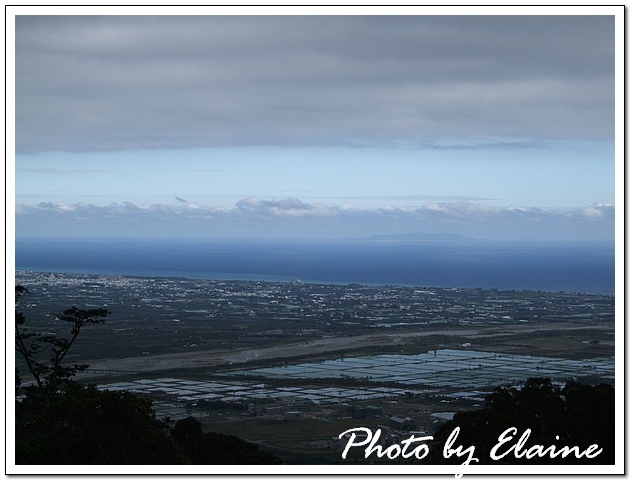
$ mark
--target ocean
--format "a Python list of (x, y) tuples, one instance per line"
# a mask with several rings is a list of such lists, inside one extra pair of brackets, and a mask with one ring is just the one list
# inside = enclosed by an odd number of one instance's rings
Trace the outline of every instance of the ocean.
[(515, 243), (494, 241), (426, 242), (359, 240), (323, 240), (211, 239), (152, 239), (17, 238), (15, 251), (16, 269), (53, 272), (161, 277), (181, 277), (197, 279), (278, 281), (287, 282), (298, 279), (310, 283), (356, 283), (370, 285), (405, 285), (414, 286), (570, 292), (613, 295), (615, 283), (614, 245), (610, 243)]

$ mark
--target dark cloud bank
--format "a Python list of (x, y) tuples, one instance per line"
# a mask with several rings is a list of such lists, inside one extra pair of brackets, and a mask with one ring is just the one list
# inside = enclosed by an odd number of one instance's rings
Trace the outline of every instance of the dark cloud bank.
[(56, 150), (77, 151), (255, 145), (384, 144), (444, 136), (465, 138), (478, 136), (612, 140), (614, 121), (614, 18), (605, 16), (436, 16), (324, 16), (302, 17), (133, 16), (111, 17), (20, 16), (16, 20), (16, 150), (23, 153)]

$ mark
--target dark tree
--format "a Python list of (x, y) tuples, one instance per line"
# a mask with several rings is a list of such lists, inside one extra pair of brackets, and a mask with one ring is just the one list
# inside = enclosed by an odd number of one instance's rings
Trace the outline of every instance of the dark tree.
[(233, 435), (227, 435), (211, 432), (204, 434), (200, 422), (191, 417), (177, 421), (172, 431), (172, 436), (188, 457), (193, 464), (280, 464), (281, 460), (273, 455), (260, 450), (257, 445), (243, 440)]
[(157, 420), (150, 400), (138, 397), (126, 391), (100, 391), (93, 387), (83, 387), (71, 381), (63, 393), (51, 397), (47, 405), (43, 405), (26, 421), (18, 421), (16, 425), (16, 464), (69, 464), (73, 465), (98, 464), (119, 465), (134, 464), (183, 464), (190, 463), (168, 433), (168, 425), (163, 421)]
[[(73, 307), (58, 314), (57, 319), (66, 322), (70, 325), (70, 334), (68, 338), (58, 337), (54, 335), (48, 335), (32, 331), (25, 327), (26, 319), (24, 315), (16, 310), (15, 319), (15, 343), (16, 351), (23, 359), (28, 370), (35, 380), (35, 387), (29, 389), (32, 397), (36, 397), (45, 403), (49, 401), (50, 397), (71, 379), (77, 372), (87, 369), (87, 365), (81, 364), (65, 365), (61, 364), (80, 333), (82, 328), (87, 325), (103, 323), (105, 317), (111, 313), (103, 308), (86, 310)], [(29, 291), (22, 286), (16, 286), (16, 303)], [(19, 389), (21, 381), (20, 374), (16, 370), (16, 382)]]
[[(554, 385), (549, 378), (530, 378), (522, 389), (498, 387), (487, 398), (483, 409), (457, 413), (452, 420), (442, 425), (435, 434), (431, 451), (432, 463), (461, 464), (465, 457), (444, 459), (443, 448), (448, 438), (457, 426), (461, 428), (455, 445), (475, 446), (475, 457), (479, 459), (479, 464), (614, 464), (614, 387), (604, 384), (596, 386), (571, 382), (563, 387)], [(529, 429), (531, 433), (525, 445), (525, 449), (536, 444), (546, 446), (579, 446), (581, 453), (594, 443), (603, 451), (593, 459), (572, 456), (552, 458), (548, 455), (529, 458), (517, 458), (510, 453), (499, 460), (492, 459), (490, 454), (500, 435), (512, 426), (518, 431), (504, 450), (515, 444), (524, 432)]]

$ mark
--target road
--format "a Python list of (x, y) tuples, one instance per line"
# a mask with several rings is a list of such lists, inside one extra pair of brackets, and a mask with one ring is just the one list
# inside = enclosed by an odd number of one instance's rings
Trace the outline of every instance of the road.
[(199, 368), (233, 364), (245, 364), (252, 361), (276, 359), (280, 358), (287, 359), (308, 354), (317, 355), (373, 346), (385, 346), (404, 343), (414, 338), (437, 335), (451, 335), (460, 339), (464, 338), (470, 341), (480, 338), (497, 337), (508, 337), (518, 334), (542, 331), (566, 331), (584, 329), (598, 329), (614, 331), (614, 326), (560, 323), (530, 325), (526, 324), (502, 327), (499, 334), (496, 327), (482, 327), (459, 330), (435, 329), (404, 333), (370, 334), (347, 337), (330, 337), (278, 346), (249, 349), (199, 351), (157, 355), (131, 357), (119, 359), (101, 359), (85, 362), (94, 370), (113, 370), (139, 372), (147, 372), (164, 371), (187, 368)]

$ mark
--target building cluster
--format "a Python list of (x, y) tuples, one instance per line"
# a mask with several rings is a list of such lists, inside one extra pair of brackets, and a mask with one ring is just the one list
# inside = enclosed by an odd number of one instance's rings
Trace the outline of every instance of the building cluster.
[(310, 399), (292, 398), (266, 403), (248, 403), (248, 413), (254, 416), (278, 416), (286, 418), (302, 418), (305, 413), (313, 412), (319, 409)]
[[(221, 281), (175, 278), (154, 278), (96, 275), (63, 274), (17, 271), (16, 282), (27, 287), (32, 293), (25, 301), (24, 308), (42, 315), (51, 315), (71, 305), (108, 308), (112, 314), (107, 323), (116, 334), (135, 326), (150, 337), (162, 333), (181, 334), (190, 327), (212, 332), (214, 338), (225, 336), (235, 344), (257, 343), (282, 337), (310, 337), (351, 334), (357, 330), (374, 329), (418, 328), (440, 324), (475, 326), (507, 325), (528, 322), (562, 321), (607, 322), (614, 321), (614, 297), (608, 296), (541, 292), (345, 284), (278, 283), (255, 281)], [(187, 338), (180, 346), (205, 346), (197, 338)]]

